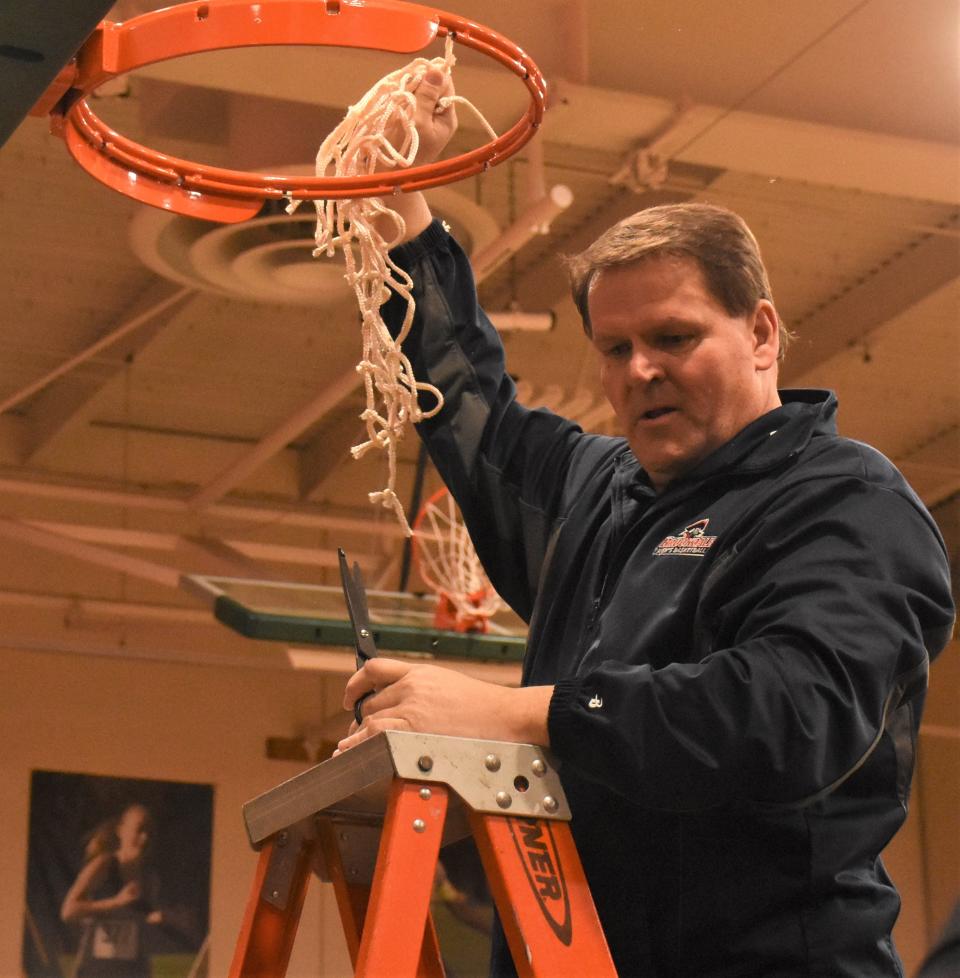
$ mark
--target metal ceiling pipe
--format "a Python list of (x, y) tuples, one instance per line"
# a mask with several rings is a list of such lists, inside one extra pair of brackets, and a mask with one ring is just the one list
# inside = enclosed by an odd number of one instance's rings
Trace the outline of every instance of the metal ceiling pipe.
[(548, 228), (553, 219), (572, 204), (574, 197), (570, 188), (561, 183), (552, 187), (546, 195), (527, 208), (510, 227), (503, 232), (498, 239), (476, 253), (472, 259), (474, 274), (478, 283), (488, 276), (538, 234), (544, 233), (543, 228)]

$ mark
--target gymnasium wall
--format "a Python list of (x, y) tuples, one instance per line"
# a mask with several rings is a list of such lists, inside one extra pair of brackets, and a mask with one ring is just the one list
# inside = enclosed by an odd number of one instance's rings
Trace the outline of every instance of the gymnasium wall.
[[(0, 875), (0, 978), (15, 978), (20, 972), (31, 770), (41, 770), (204, 783), (214, 785), (214, 821), (211, 878), (211, 977), (226, 975), (255, 865), (255, 856), (246, 842), (240, 811), (243, 802), (302, 770), (304, 763), (266, 759), (265, 744), (267, 737), (288, 737), (337, 713), (343, 677), (271, 667), (218, 666), (85, 654), (0, 648), (3, 664), (0, 703)], [(913, 974), (960, 890), (960, 727), (956, 692), (960, 687), (960, 645), (954, 642), (934, 668), (909, 819), (884, 857), (903, 894), (903, 910), (895, 938), (909, 974)], [(350, 973), (333, 899), (326, 885), (311, 885), (288, 978), (339, 978)]]
[[(98, 656), (0, 649), (3, 665), (0, 692), (0, 839), (0, 977), (15, 978), (20, 972), (31, 770), (37, 769), (103, 775), (206, 783), (214, 785), (214, 820), (211, 877), (211, 977), (227, 973), (256, 861), (245, 835), (241, 817), (241, 803), (302, 770), (305, 764), (266, 759), (265, 742), (269, 736), (291, 736), (298, 728), (316, 723), (339, 704), (343, 682), (314, 673), (145, 661)], [(311, 885), (289, 971), (290, 978), (330, 978), (350, 973), (332, 895), (325, 884)]]

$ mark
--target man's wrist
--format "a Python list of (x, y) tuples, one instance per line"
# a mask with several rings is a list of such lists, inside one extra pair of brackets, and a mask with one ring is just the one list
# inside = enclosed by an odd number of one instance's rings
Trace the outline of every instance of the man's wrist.
[(514, 736), (516, 742), (537, 744), (546, 747), (550, 747), (547, 720), (550, 702), (553, 692), (553, 686), (532, 686), (515, 689), (513, 718)]
[(408, 194), (403, 193), (382, 199), (384, 206), (396, 211), (404, 222), (405, 228), (403, 235), (391, 246), (395, 247), (412, 240), (421, 234), (431, 223), (433, 216), (423, 194), (417, 190)]

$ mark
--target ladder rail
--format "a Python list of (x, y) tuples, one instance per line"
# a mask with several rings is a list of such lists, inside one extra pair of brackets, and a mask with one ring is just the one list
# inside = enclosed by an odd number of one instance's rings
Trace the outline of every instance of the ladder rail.
[(520, 978), (617, 978), (615, 970), (569, 826), (569, 811), (549, 753), (535, 746), (389, 731), (296, 777), (245, 805), (250, 841), (262, 850), (228, 978), (285, 978), (310, 877), (313, 873), (332, 883), (355, 978), (444, 978), (444, 969), (430, 904), (441, 845), (472, 833)]

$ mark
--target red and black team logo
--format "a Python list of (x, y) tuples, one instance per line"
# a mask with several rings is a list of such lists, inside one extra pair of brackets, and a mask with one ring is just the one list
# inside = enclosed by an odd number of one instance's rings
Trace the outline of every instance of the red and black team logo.
[(676, 536), (667, 536), (653, 551), (653, 556), (673, 555), (702, 557), (706, 552), (716, 541), (717, 536), (708, 536), (706, 532), (709, 522), (708, 518), (694, 522), (687, 526)]
[(548, 821), (530, 818), (526, 819), (508, 819), (509, 828), (528, 881), (538, 904), (554, 934), (566, 946), (570, 946), (572, 939), (572, 925), (569, 893), (558, 853)]

